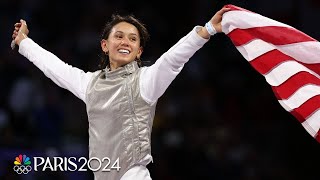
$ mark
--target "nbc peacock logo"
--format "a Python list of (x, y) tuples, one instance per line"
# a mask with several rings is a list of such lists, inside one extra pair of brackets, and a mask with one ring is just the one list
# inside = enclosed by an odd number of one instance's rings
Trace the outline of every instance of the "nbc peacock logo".
[(30, 158), (25, 155), (21, 155), (21, 153), (19, 156), (15, 158), (13, 170), (18, 174), (27, 174), (32, 170)]

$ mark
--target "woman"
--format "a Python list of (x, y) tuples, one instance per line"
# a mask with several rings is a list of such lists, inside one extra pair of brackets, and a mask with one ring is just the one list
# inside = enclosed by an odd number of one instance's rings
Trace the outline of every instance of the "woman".
[(101, 42), (101, 49), (106, 56), (107, 68), (93, 72), (85, 72), (67, 64), (51, 53), (42, 48), (28, 37), (29, 30), (24, 19), (16, 24), (12, 37), (19, 48), (19, 52), (33, 63), (49, 78), (59, 86), (68, 90), (86, 103), (89, 125), (89, 156), (102, 160), (106, 158), (110, 158), (109, 172), (101, 170), (108, 164), (106, 159), (100, 169), (98, 161), (91, 161), (90, 165), (94, 170), (95, 179), (99, 180), (112, 179), (129, 179), (140, 180), (151, 179), (147, 166), (152, 160), (150, 143), (152, 125), (157, 101), (194, 53), (199, 49), (209, 40), (210, 36), (222, 31), (221, 26), (222, 15), (230, 9), (222, 8), (210, 20), (205, 27), (197, 26), (164, 54), (150, 67), (139, 67), (139, 60), (142, 54), (145, 43), (149, 36), (145, 26), (132, 16), (124, 16), (114, 15), (112, 19), (105, 27)]

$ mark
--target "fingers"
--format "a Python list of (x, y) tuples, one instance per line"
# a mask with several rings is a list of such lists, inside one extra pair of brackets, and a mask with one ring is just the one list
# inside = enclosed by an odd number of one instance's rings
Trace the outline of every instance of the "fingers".
[(27, 25), (25, 20), (21, 19), (20, 18), (20, 22), (14, 24), (14, 28), (13, 35), (14, 36), (16, 37), (20, 31), (27, 28)]
[(25, 20), (21, 19), (20, 22), (21, 23), (24, 25), (27, 25)]
[(15, 39), (17, 37), (18, 33), (18, 31), (16, 30), (14, 30), (12, 35), (12, 39)]
[(27, 26), (26, 21), (25, 22), (22, 18), (20, 21), (20, 22), (14, 24), (14, 26), (15, 30), (19, 30), (22, 26)]
[(20, 27), (21, 25), (21, 23), (16, 23), (15, 22), (14, 27)]
[(217, 12), (217, 14), (222, 15), (226, 12), (227, 12), (231, 10), (231, 8), (227, 8), (225, 7), (221, 9)]
[(18, 32), (20, 29), (22, 24), (20, 23), (15, 23), (14, 26), (14, 32)]
[(21, 27), (21, 23), (15, 23), (14, 28), (13, 35), (12, 33), (12, 38), (15, 39), (18, 34), (19, 31)]
[(16, 43), (15, 44), (19, 45), (22, 40), (26, 38), (27, 38), (27, 36), (29, 32), (29, 31), (26, 23), (27, 22), (22, 19), (20, 19), (20, 21), (14, 24), (14, 30), (13, 28), (12, 39), (15, 41), (12, 41), (11, 47), (14, 48), (14, 46), (12, 44)]
[(22, 23), (20, 19), (20, 22), (14, 24), (14, 28), (12, 36), (12, 39), (15, 39), (18, 35), (20, 28), (21, 30)]

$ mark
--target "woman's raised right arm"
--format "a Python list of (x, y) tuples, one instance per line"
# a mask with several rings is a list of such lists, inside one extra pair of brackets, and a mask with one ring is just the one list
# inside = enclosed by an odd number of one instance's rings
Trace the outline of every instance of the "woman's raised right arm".
[(56, 56), (50, 52), (44, 49), (37, 44), (32, 40), (29, 37), (20, 42), (19, 49), (19, 53), (26, 57), (28, 59), (35, 65), (49, 78), (56, 84), (61, 87), (70, 91), (76, 96), (85, 102), (85, 95), (86, 89), (93, 74), (94, 73), (88, 72), (86, 73), (82, 70), (71, 66), (61, 60)]
[(28, 31), (25, 21), (21, 20), (20, 23), (15, 24), (15, 29), (13, 34), (13, 38), (19, 46), (19, 53), (23, 55), (39, 68), (43, 73), (55, 83), (59, 86), (70, 91), (76, 96), (85, 102), (85, 96), (87, 87), (94, 73), (90, 72), (85, 73), (83, 70), (71, 66), (61, 60), (56, 56), (50, 52), (46, 50), (41, 47), (31, 39), (27, 37)]

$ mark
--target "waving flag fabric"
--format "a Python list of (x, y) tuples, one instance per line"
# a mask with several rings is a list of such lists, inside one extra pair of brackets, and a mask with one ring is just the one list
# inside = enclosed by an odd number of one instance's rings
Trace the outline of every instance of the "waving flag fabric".
[(318, 41), (293, 27), (239, 7), (232, 5), (225, 5), (232, 10), (223, 15), (222, 24), (222, 30), (231, 40), (241, 54), (252, 66), (256, 70), (263, 76), (272, 88), (274, 93), (282, 107), (293, 115), (302, 125), (310, 135), (320, 142), (319, 127), (320, 129), (320, 44)]

